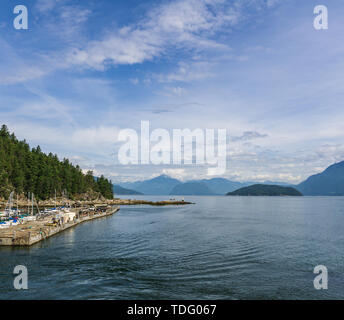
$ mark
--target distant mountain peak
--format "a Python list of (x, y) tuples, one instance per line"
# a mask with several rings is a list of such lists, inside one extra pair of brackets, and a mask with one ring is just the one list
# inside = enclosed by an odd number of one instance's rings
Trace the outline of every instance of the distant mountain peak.
[(331, 165), (326, 169), (322, 172), (311, 176), (297, 186), (297, 189), (301, 191), (304, 195), (317, 196), (344, 196), (344, 161), (342, 161)]
[(121, 187), (120, 185), (113, 185), (113, 190), (115, 195), (142, 195), (142, 193), (135, 190), (133, 190)]
[(205, 183), (199, 182), (185, 182), (187, 183), (182, 183), (175, 186), (170, 193), (170, 195), (210, 195), (214, 194), (212, 192)]
[(147, 195), (168, 195), (173, 188), (177, 185), (181, 183), (179, 180), (172, 178), (165, 174), (163, 174), (156, 177), (152, 178), (148, 180), (134, 182), (132, 183), (125, 183), (121, 184), (122, 187), (140, 192)]
[[(224, 195), (227, 193), (256, 183), (232, 181), (222, 177), (216, 177), (207, 179), (193, 180), (183, 182), (177, 179), (171, 177), (165, 174), (160, 175), (148, 180), (129, 183), (121, 183), (122, 187), (137, 191), (148, 195), (169, 195), (172, 191), (180, 193), (185, 192), (188, 194), (199, 195)], [(286, 185), (288, 183), (280, 183)]]
[(176, 179), (171, 177), (165, 174), (162, 174), (158, 176), (151, 179), (152, 180), (167, 180), (165, 179), (170, 180), (178, 180)]
[(338, 162), (331, 165), (327, 168), (326, 168), (324, 172), (333, 172), (338, 170), (339, 169), (344, 169), (344, 161), (340, 161), (342, 162)]

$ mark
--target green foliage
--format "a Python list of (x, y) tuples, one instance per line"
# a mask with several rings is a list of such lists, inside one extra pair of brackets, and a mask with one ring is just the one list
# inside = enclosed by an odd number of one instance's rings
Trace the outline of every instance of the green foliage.
[(227, 195), (248, 196), (302, 196), (302, 195), (299, 191), (292, 187), (287, 187), (275, 185), (269, 185), (257, 184), (255, 185), (250, 186), (242, 188), (241, 188), (233, 192), (228, 193)]
[(6, 126), (4, 124), (0, 130), (0, 197), (7, 198), (12, 190), (20, 194), (34, 193), (37, 198), (44, 200), (54, 197), (56, 191), (59, 196), (65, 191), (70, 198), (92, 191), (98, 192), (107, 199), (113, 199), (112, 182), (103, 177), (95, 178), (90, 170), (85, 176), (79, 166), (73, 166), (67, 158), (60, 162), (57, 156), (51, 153), (47, 155), (42, 152), (39, 146), (31, 150), (26, 141), (18, 141), (14, 134), (10, 134)]

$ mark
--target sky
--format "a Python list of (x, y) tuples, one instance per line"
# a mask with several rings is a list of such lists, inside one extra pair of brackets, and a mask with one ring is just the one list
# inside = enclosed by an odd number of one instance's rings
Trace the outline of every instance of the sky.
[[(6, 124), (20, 139), (26, 139), (32, 147), (40, 145), (43, 151), (55, 153), (61, 158), (67, 157), (84, 170), (93, 170), (96, 175), (104, 174), (115, 182), (141, 180), (164, 174), (183, 180), (210, 178), (206, 166), (188, 165), (121, 165), (116, 156), (121, 145), (117, 138), (121, 129), (131, 128), (139, 132), (141, 121), (150, 121), (151, 129), (224, 128), (228, 131), (227, 169), (223, 177), (239, 181), (282, 181), (297, 183), (335, 162), (344, 160), (344, 58), (344, 2), (336, 0), (176, 0), (172, 1), (104, 0), (21, 0), (3, 0), (0, 4), (0, 123)], [(29, 16), (29, 30), (16, 30), (13, 26), (13, 7), (18, 4), (27, 5)], [(314, 7), (320, 4), (328, 6), (329, 30), (317, 30), (313, 27)]]

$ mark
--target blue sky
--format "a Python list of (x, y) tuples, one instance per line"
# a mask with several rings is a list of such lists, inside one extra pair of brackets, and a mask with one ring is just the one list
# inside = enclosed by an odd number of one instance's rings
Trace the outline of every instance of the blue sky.
[[(67, 157), (84, 169), (91, 169), (116, 181), (143, 179), (165, 173), (184, 180), (206, 176), (206, 168), (194, 166), (121, 166), (115, 156), (119, 146), (117, 139), (118, 131), (125, 128), (139, 129), (141, 120), (149, 120), (153, 128), (226, 128), (231, 138), (228, 149), (228, 168), (224, 177), (236, 180), (270, 180), (296, 183), (338, 161), (344, 160), (343, 128), (344, 66), (344, 3), (340, 1), (252, 0), (186, 0), (182, 1), (90, 0), (24, 0), (19, 3), (27, 6), (29, 11), (29, 30), (14, 30), (13, 25), (15, 1), (3, 0), (0, 6), (0, 121), (33, 146), (40, 145), (44, 151), (57, 153), (61, 157)], [(318, 31), (313, 28), (313, 8), (319, 4), (327, 5), (329, 12), (329, 29)]]

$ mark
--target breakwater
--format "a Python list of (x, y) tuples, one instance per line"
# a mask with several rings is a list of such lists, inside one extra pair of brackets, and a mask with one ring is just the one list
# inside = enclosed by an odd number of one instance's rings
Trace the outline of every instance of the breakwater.
[(57, 223), (53, 215), (47, 216), (34, 221), (30, 221), (4, 229), (0, 229), (0, 246), (30, 246), (70, 228), (74, 227), (81, 223), (92, 220), (113, 215), (121, 208), (118, 207), (111, 207), (102, 212), (93, 211), (89, 211), (85, 213), (77, 213), (74, 219), (65, 223), (61, 222)]
[[(67, 205), (74, 208), (78, 208), (90, 206), (101, 206), (106, 205), (110, 206), (129, 205), (149, 205), (154, 206), (185, 205), (192, 204), (194, 203), (181, 200), (172, 200), (152, 201), (144, 200), (128, 199), (124, 199), (117, 198), (109, 200), (104, 199), (88, 200), (77, 200), (57, 199), (57, 202), (53, 199), (42, 201), (37, 201), (37, 205), (40, 209), (57, 207), (61, 207)], [(26, 208), (28, 205), (28, 200), (18, 200), (18, 208)], [(3, 200), (4, 201), (0, 201), (0, 207), (5, 208), (7, 201)], [(16, 207), (17, 203), (15, 200), (14, 204)], [(32, 205), (29, 203), (30, 207)]]

